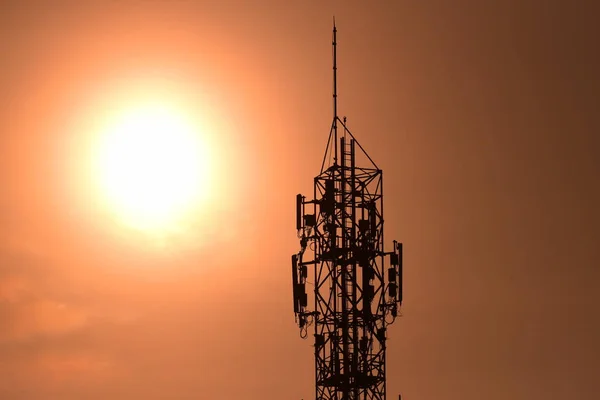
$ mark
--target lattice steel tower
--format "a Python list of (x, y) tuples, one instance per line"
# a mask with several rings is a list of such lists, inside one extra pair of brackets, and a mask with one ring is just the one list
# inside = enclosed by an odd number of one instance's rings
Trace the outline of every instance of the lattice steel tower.
[[(333, 36), (333, 120), (320, 174), (314, 178), (314, 200), (307, 200), (305, 196), (297, 195), (297, 227), (301, 250), (292, 256), (294, 313), (303, 338), (308, 337), (308, 327), (312, 324), (314, 329), (316, 400), (356, 400), (361, 399), (386, 400), (386, 327), (396, 319), (402, 299), (402, 244), (394, 241), (392, 252), (384, 252), (383, 185), (382, 172), (363, 149), (347, 127), (345, 116), (342, 121), (337, 114), (337, 96), (336, 29), (334, 20)], [(314, 308), (308, 311), (309, 297), (306, 290), (307, 283), (315, 288), (310, 291), (310, 301)], [(356, 165), (361, 157), (366, 165)]]

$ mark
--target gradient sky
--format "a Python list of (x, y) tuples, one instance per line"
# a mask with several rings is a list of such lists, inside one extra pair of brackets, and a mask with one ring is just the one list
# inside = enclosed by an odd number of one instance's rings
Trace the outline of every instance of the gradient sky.
[[(300, 340), (293, 316), (288, 259), (299, 247), (295, 233), (295, 194), (312, 192), (312, 178), (318, 173), (331, 121), (331, 17), (335, 13), (339, 31), (339, 107), (355, 135), (384, 172), (387, 246), (393, 238), (405, 243), (404, 315), (388, 331), (388, 391), (391, 399), (401, 392), (406, 400), (597, 399), (600, 394), (600, 329), (599, 162), (600, 154), (598, 21), (591, 2), (503, 1), (332, 1), (2, 0), (0, 12), (0, 400), (158, 399), (310, 399), (315, 393), (311, 342)], [(107, 108), (126, 102), (132, 91), (156, 91), (186, 99), (186, 106), (211, 121), (221, 166), (213, 172), (220, 181), (218, 206), (159, 243), (143, 233), (121, 227), (97, 206), (82, 171), (82, 137)]]

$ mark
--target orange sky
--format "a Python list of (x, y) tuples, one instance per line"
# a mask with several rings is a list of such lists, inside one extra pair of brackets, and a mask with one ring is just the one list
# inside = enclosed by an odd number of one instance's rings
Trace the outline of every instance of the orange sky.
[[(335, 13), (339, 31), (339, 108), (357, 138), (385, 173), (386, 237), (405, 243), (404, 315), (388, 331), (388, 394), (411, 400), (541, 399), (598, 398), (597, 372), (600, 368), (600, 325), (597, 315), (599, 269), (598, 112), (598, 26), (591, 8), (522, 1), (334, 2), (135, 0), (6, 0), (0, 3), (0, 378), (0, 400), (149, 399), (310, 399), (314, 394), (312, 344), (299, 338), (292, 311), (289, 256), (298, 250), (295, 228), (295, 194), (312, 192), (312, 178), (318, 173), (331, 121), (331, 17)], [(165, 93), (212, 122), (219, 161), (220, 201), (179, 233), (168, 236), (160, 246), (144, 234), (118, 226), (95, 202), (81, 167), (86, 130), (114, 105), (148, 91)]]

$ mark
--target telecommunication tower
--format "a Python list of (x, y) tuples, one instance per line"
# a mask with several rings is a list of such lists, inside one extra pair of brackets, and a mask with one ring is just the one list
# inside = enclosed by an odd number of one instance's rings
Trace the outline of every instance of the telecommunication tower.
[[(314, 179), (314, 192), (312, 201), (298, 193), (296, 200), (297, 216), (296, 225), (301, 248), (297, 254), (292, 255), (293, 296), (295, 317), (300, 329), (300, 337), (307, 338), (309, 325), (314, 326), (314, 339), (316, 400), (386, 400), (386, 327), (396, 319), (402, 300), (402, 244), (394, 241), (392, 251), (384, 252), (383, 174), (348, 129), (345, 116), (342, 121), (338, 116), (337, 103), (337, 30), (333, 21), (333, 120), (320, 173)], [(364, 159), (364, 165), (357, 165), (357, 158)], [(309, 294), (306, 289), (307, 283), (313, 287)], [(313, 309), (309, 310), (309, 295)]]

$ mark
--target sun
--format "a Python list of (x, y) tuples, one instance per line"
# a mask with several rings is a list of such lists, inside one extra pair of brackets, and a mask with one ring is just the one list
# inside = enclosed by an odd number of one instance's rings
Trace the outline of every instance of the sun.
[(96, 154), (96, 173), (101, 193), (120, 220), (133, 227), (145, 230), (166, 229), (182, 218), (199, 201), (206, 196), (209, 184), (209, 155), (199, 127), (174, 110), (162, 104), (145, 105), (131, 108), (116, 116), (101, 135)]

